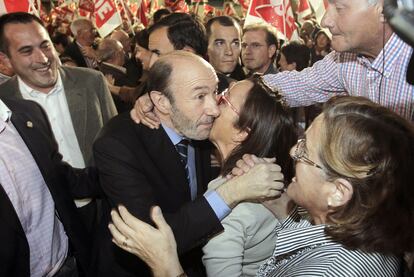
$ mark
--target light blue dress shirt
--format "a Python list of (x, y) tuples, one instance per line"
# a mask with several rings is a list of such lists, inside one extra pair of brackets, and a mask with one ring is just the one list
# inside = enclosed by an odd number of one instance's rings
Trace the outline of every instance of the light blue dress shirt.
[[(221, 220), (227, 216), (231, 211), (231, 210), (228, 206), (218, 194), (214, 189), (205, 194), (204, 196), (209, 204), (212, 208), (216, 215), (219, 220)], [(188, 146), (188, 157), (187, 164), (189, 171), (189, 175), (190, 185), (189, 183), (191, 194), (191, 199), (194, 200), (197, 195), (197, 183), (195, 161), (195, 150), (191, 143)], [(174, 146), (179, 143), (183, 139), (187, 139), (179, 135), (175, 131), (168, 127), (163, 124), (160, 124), (165, 131), (167, 135), (170, 139)]]

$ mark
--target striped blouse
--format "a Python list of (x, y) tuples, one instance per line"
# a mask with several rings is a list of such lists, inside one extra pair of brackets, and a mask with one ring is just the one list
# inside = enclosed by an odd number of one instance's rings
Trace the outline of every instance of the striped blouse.
[(291, 107), (310, 105), (325, 102), (332, 96), (338, 94), (347, 94), (355, 96), (363, 96), (392, 110), (409, 120), (414, 121), (413, 115), (414, 111), (414, 86), (410, 85), (406, 80), (407, 68), (414, 49), (402, 41), (397, 35), (393, 34), (375, 60), (371, 62), (366, 57), (352, 53), (346, 52), (341, 53), (333, 51), (322, 60), (317, 62), (311, 67), (299, 72), (294, 71), (265, 75), (263, 78), (266, 84), (272, 88), (280, 90)]
[(400, 260), (393, 256), (387, 256), (377, 253), (368, 253), (357, 250), (349, 250), (326, 235), (324, 231), (325, 225), (313, 225), (298, 213), (296, 208), (276, 230), (278, 236), (275, 249), (272, 256), (260, 267), (257, 276), (264, 277), (272, 277), (281, 276), (285, 277), (294, 276), (336, 276), (340, 277), (365, 276), (379, 277), (400, 276)]

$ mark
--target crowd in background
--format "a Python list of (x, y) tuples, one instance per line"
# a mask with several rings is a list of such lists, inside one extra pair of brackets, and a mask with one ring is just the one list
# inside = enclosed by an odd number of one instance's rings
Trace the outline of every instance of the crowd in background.
[[(0, 272), (12, 276), (150, 276), (151, 272), (156, 276), (295, 276), (410, 276), (413, 264), (413, 239), (409, 230), (414, 219), (411, 182), (414, 148), (413, 111), (414, 89), (404, 78), (412, 48), (393, 33), (389, 26), (383, 27), (377, 1), (352, 0), (350, 6), (362, 7), (366, 16), (349, 8), (350, 21), (333, 2), (321, 25), (314, 19), (305, 20), (298, 30), (300, 39), (287, 41), (268, 23), (258, 23), (244, 26), (242, 20), (228, 16), (199, 18), (195, 15), (160, 9), (155, 12), (148, 26), (123, 24), (102, 39), (90, 19), (81, 17), (69, 23), (57, 18), (45, 25), (36, 17), (23, 13), (0, 16), (0, 145), (5, 151), (0, 156), (0, 182), (5, 192), (0, 201), (12, 211), (6, 218), (18, 218), (22, 226), (17, 224), (21, 241), (6, 227), (1, 231), (14, 251), (0, 251), (7, 264)], [(361, 32), (352, 17), (354, 13), (368, 22)], [(161, 206), (166, 220), (158, 209), (152, 206)], [(152, 219), (156, 228), (147, 225)]]

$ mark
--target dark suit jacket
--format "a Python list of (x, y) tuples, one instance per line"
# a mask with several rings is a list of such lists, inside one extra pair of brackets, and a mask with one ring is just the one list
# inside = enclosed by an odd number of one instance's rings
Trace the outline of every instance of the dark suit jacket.
[[(99, 71), (100, 71), (105, 75), (111, 74), (114, 79), (114, 85), (122, 87), (122, 86), (135, 87), (136, 83), (130, 80), (127, 74), (123, 72), (119, 69), (112, 66), (104, 63), (100, 63), (99, 66)], [(122, 113), (126, 111), (128, 111), (133, 108), (133, 103), (124, 101), (117, 95), (112, 94), (112, 97), (116, 106), (118, 113)]]
[[(77, 139), (83, 156), (87, 166), (92, 164), (92, 145), (95, 138), (103, 125), (111, 118), (117, 114), (115, 106), (110, 93), (103, 76), (100, 72), (91, 69), (67, 67), (62, 66), (59, 70), (64, 88), (70, 114)], [(0, 95), (6, 97), (22, 98), (19, 88), (17, 77), (15, 76), (0, 86)]]
[[(80, 222), (74, 202), (73, 197), (83, 198), (87, 197), (98, 196), (102, 194), (98, 185), (98, 175), (95, 169), (91, 168), (82, 171), (74, 169), (62, 161), (62, 157), (59, 153), (47, 118), (43, 110), (33, 101), (1, 99), (7, 105), (12, 112), (11, 120), (33, 156), (40, 170), (55, 203), (55, 207), (69, 239), (71, 250), (83, 272), (87, 272), (90, 259), (90, 238), (86, 237), (87, 231)], [(14, 208), (4, 189), (0, 185), (0, 237), (2, 241), (0, 249), (0, 276), (30, 276), (29, 246), (24, 232)], [(27, 127), (27, 121), (32, 121), (33, 128)]]
[(76, 40), (74, 40), (74, 41), (69, 44), (68, 44), (63, 53), (62, 56), (68, 56), (74, 60), (79, 67), (88, 67), (84, 57), (77, 43), (76, 44)]
[[(222, 230), (222, 226), (211, 207), (202, 195), (205, 191), (208, 183), (211, 179), (210, 156), (210, 146), (205, 142), (194, 142), (196, 153), (196, 165), (198, 189), (198, 198), (191, 203), (190, 191), (183, 166), (178, 153), (163, 128), (152, 130), (143, 125), (137, 125), (130, 119), (129, 112), (118, 116), (111, 120), (102, 130), (94, 145), (94, 152), (95, 160), (100, 172), (100, 181), (112, 209), (120, 204), (124, 204), (132, 214), (150, 223), (149, 213), (151, 206), (156, 205), (160, 206), (175, 235), (179, 253), (183, 253), (203, 243), (207, 237)], [(104, 222), (102, 230), (105, 234), (97, 243), (98, 249), (97, 265), (96, 276), (145, 276), (146, 267), (135, 257), (121, 250), (112, 243), (107, 226), (108, 222)], [(185, 268), (187, 263), (193, 266), (200, 261), (200, 256), (190, 255), (182, 259)], [(109, 212), (106, 220), (109, 221)]]

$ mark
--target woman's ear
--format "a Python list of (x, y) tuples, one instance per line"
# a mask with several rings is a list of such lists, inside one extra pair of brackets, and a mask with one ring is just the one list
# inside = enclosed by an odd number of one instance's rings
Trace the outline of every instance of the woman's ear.
[(240, 143), (244, 141), (247, 137), (250, 131), (250, 128), (246, 128), (246, 129), (239, 131), (238, 132), (234, 134), (233, 139), (234, 142), (236, 142)]
[(170, 114), (171, 110), (171, 104), (168, 98), (162, 93), (158, 91), (152, 91), (149, 93), (151, 101), (154, 105), (155, 108), (160, 112), (164, 114)]
[(328, 206), (333, 207), (337, 207), (345, 205), (352, 197), (353, 193), (353, 187), (351, 183), (347, 180), (343, 178), (337, 178), (339, 179), (335, 179), (332, 183), (332, 190), (328, 198)]

